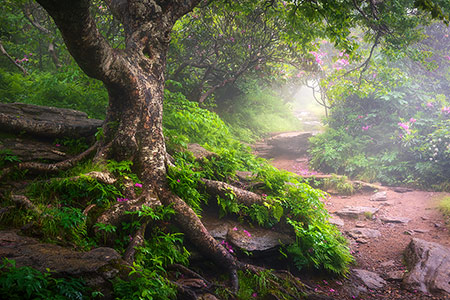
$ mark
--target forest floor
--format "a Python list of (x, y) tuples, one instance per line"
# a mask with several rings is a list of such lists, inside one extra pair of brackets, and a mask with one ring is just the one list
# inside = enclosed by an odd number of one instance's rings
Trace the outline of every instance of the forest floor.
[[(450, 196), (450, 193), (444, 193), (415, 190), (401, 190), (397, 193), (395, 188), (383, 187), (386, 192), (386, 201), (371, 201), (370, 199), (375, 192), (357, 193), (351, 196), (331, 195), (323, 202), (333, 218), (334, 213), (347, 206), (359, 206), (380, 208), (378, 212), (369, 218), (367, 217), (357, 219), (351, 218), (341, 218), (343, 222), (338, 228), (348, 240), (351, 251), (355, 259), (355, 263), (351, 266), (351, 270), (357, 269), (364, 269), (375, 273), (386, 279), (395, 271), (404, 272), (406, 271), (403, 261), (403, 252), (413, 237), (450, 247), (450, 233), (442, 215), (437, 208), (440, 199), (445, 196)], [(400, 280), (387, 280), (387, 284), (382, 288), (375, 290), (369, 289), (365, 292), (359, 292), (360, 285), (352, 270), (347, 278), (340, 278), (332, 279), (320, 275), (308, 276), (304, 279), (311, 287), (324, 292), (335, 299), (444, 299), (441, 297), (434, 297), (415, 290), (409, 291), (402, 288)], [(307, 156), (285, 155), (275, 155), (270, 161), (275, 167), (299, 174), (316, 173), (309, 170)], [(376, 238), (353, 239), (347, 232), (355, 228), (365, 228), (378, 230), (381, 234)], [(383, 217), (399, 217), (409, 219), (407, 223), (390, 223), (382, 221)]]

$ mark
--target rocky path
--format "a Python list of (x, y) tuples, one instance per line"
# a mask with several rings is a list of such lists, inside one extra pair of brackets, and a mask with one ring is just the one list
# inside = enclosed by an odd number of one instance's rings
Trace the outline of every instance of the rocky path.
[[(310, 285), (337, 299), (450, 299), (450, 233), (441, 213), (436, 209), (441, 198), (450, 194), (397, 188), (383, 187), (383, 191), (360, 193), (350, 196), (331, 195), (323, 202), (333, 218), (331, 220), (348, 239), (351, 251), (355, 258), (355, 262), (347, 279), (338, 279), (316, 278), (310, 279)], [(285, 149), (289, 139), (293, 139), (293, 145), (301, 144), (308, 135), (303, 133), (291, 133), (274, 136), (256, 145), (256, 153), (271, 160), (274, 166), (302, 175), (309, 175), (317, 173), (308, 168), (308, 161), (305, 155), (306, 142), (298, 152), (276, 151), (281, 148)], [(405, 261), (405, 251), (408, 247), (415, 251), (409, 251), (409, 267)]]

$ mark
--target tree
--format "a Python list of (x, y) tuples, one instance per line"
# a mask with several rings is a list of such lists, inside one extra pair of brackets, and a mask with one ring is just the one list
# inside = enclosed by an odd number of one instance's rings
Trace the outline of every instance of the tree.
[[(55, 22), (61, 33), (69, 52), (87, 75), (103, 82), (109, 94), (109, 104), (106, 119), (103, 126), (104, 137), (93, 146), (77, 158), (54, 165), (30, 164), (22, 163), (19, 167), (48, 171), (71, 166), (80, 159), (95, 151), (95, 159), (101, 162), (109, 159), (133, 161), (135, 169), (143, 183), (143, 193), (132, 200), (114, 205), (102, 218), (103, 222), (113, 224), (119, 222), (126, 211), (135, 210), (143, 206), (171, 205), (176, 212), (176, 221), (189, 239), (208, 257), (231, 273), (233, 286), (237, 287), (237, 269), (250, 267), (238, 261), (222, 246), (213, 239), (192, 209), (180, 198), (170, 191), (166, 178), (167, 166), (171, 164), (170, 159), (166, 151), (162, 129), (163, 99), (166, 60), (171, 31), (176, 21), (195, 7), (201, 0), (169, 0), (165, 1), (151, 0), (105, 0), (114, 17), (122, 23), (125, 38), (124, 49), (114, 49), (107, 41), (100, 32), (90, 11), (91, 0), (38, 0)], [(306, 35), (297, 37), (299, 41), (310, 41), (319, 36), (326, 35), (333, 37), (336, 44), (348, 46), (349, 28), (362, 20), (367, 20), (367, 25), (374, 30), (386, 31), (385, 27), (381, 26), (377, 7), (385, 4), (369, 1), (371, 5), (365, 5), (358, 14), (352, 1), (306, 1), (300, 2), (294, 1), (286, 8), (291, 15), (293, 27), (291, 35)], [(125, 259), (132, 260), (135, 246), (142, 242), (146, 223), (136, 234), (125, 253)], [(237, 197), (245, 200), (263, 203), (264, 199), (249, 192), (241, 193), (239, 189), (225, 186), (233, 190)], [(284, 9), (285, 3), (269, 0), (266, 4), (276, 10)], [(205, 182), (210, 190), (219, 190), (224, 187), (223, 183)], [(404, 9), (397, 13), (404, 16), (409, 6), (396, 6)], [(389, 13), (389, 6), (385, 7), (382, 12)], [(360, 18), (351, 19), (352, 15)], [(369, 17), (365, 11), (371, 12)]]

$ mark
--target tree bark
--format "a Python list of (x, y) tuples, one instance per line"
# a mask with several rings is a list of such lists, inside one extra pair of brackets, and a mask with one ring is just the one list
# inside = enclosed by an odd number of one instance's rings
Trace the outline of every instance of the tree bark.
[[(134, 162), (135, 171), (143, 182), (144, 188), (142, 199), (138, 199), (134, 205), (151, 205), (158, 201), (165, 205), (172, 205), (176, 212), (176, 221), (189, 239), (207, 256), (226, 269), (231, 271), (233, 279), (235, 279), (236, 262), (233, 256), (210, 235), (198, 217), (184, 201), (170, 192), (166, 176), (166, 151), (162, 127), (164, 77), (170, 32), (176, 20), (191, 10), (201, 0), (144, 1), (130, 0), (126, 1), (116, 0), (108, 0), (107, 3), (113, 13), (124, 25), (126, 44), (126, 50), (112, 49), (100, 33), (89, 11), (90, 0), (37, 0), (49, 12), (61, 32), (69, 51), (83, 70), (90, 76), (103, 81), (109, 93), (109, 105), (105, 122), (103, 128), (104, 138), (100, 143), (97, 159), (130, 160)], [(116, 206), (108, 221), (121, 216), (128, 205)]]

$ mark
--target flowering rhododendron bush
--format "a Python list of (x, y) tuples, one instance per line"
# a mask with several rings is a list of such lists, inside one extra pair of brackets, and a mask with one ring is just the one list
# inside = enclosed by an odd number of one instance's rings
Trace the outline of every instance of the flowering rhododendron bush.
[(357, 178), (393, 185), (402, 184), (449, 190), (450, 170), (450, 97), (448, 83), (445, 79), (450, 69), (450, 61), (448, 57), (448, 47), (432, 44), (438, 40), (449, 40), (448, 29), (434, 25), (426, 30), (430, 37), (418, 44), (423, 47), (428, 45), (429, 53), (419, 49), (416, 53), (417, 62), (404, 58), (399, 59), (380, 53), (373, 60), (365, 73), (356, 72), (343, 80), (339, 75), (331, 76), (321, 82), (328, 87), (328, 100), (332, 106), (330, 116), (327, 120), (328, 125), (324, 133), (312, 138), (311, 161), (314, 167), (323, 171), (344, 174)]

